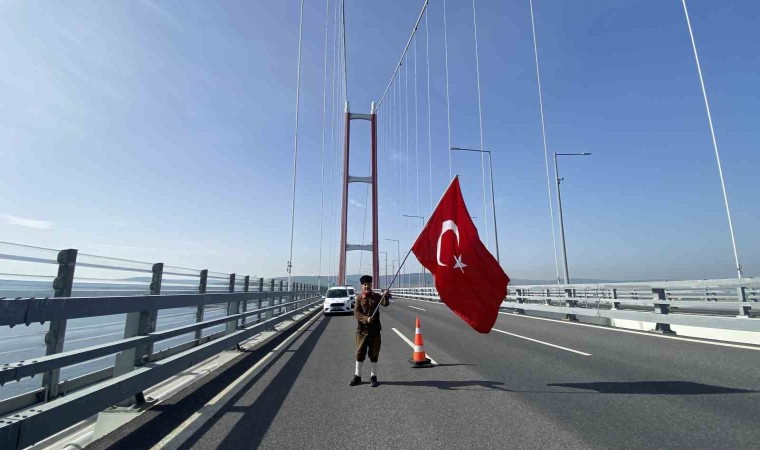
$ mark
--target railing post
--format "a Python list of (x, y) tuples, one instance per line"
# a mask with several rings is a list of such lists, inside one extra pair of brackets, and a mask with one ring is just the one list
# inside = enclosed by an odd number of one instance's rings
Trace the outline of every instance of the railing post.
[[(239, 301), (230, 301), (227, 305), (227, 317), (239, 313)], [(227, 334), (235, 332), (237, 328), (237, 320), (235, 321), (230, 321), (226, 322), (225, 329), (225, 334)], [(233, 294), (235, 290), (235, 281), (236, 275), (234, 274), (230, 274), (229, 281), (229, 286), (228, 291)]]
[[(74, 249), (61, 250), (57, 256), (58, 268), (58, 272), (53, 284), (55, 298), (61, 298), (70, 297), (72, 292), (77, 255), (78, 251)], [(64, 344), (67, 320), (50, 321), (48, 333), (45, 336), (46, 352), (46, 356), (62, 352)], [(42, 386), (45, 390), (44, 397), (44, 401), (58, 397), (58, 388), (60, 376), (60, 369), (55, 369), (44, 374), (42, 381)]]
[[(515, 291), (515, 298), (518, 304), (519, 303), (525, 303), (525, 289), (516, 288)], [(525, 314), (524, 309), (516, 308), (514, 310), (515, 315), (516, 314)]]
[[(113, 373), (113, 377), (121, 376), (134, 370), (135, 366), (141, 365), (149, 361), (153, 350), (153, 343), (124, 350), (116, 355)], [(123, 338), (126, 339), (137, 336), (143, 336), (155, 331), (158, 310), (151, 310), (149, 311), (144, 311), (128, 313), (126, 318)], [(164, 263), (157, 263), (152, 266), (152, 277), (150, 285), (150, 295), (160, 295)], [(145, 398), (143, 392), (135, 393), (135, 403), (140, 404), (145, 403)], [(120, 405), (127, 406), (132, 404), (131, 400), (127, 400)]]
[[(209, 270), (205, 269), (201, 270), (200, 274), (199, 291), (198, 289), (199, 294), (205, 294), (207, 290), (208, 272)], [(204, 304), (197, 306), (196, 317), (196, 323), (203, 321), (204, 317)], [(195, 333), (195, 339), (199, 345), (202, 335), (202, 329), (198, 329)]]
[[(138, 335), (146, 335), (156, 330), (158, 310), (153, 310), (140, 313), (140, 327), (138, 331)], [(150, 295), (161, 295), (163, 273), (164, 263), (157, 263), (152, 266), (152, 280), (150, 286)], [(153, 345), (152, 343), (142, 348), (137, 349), (143, 351), (136, 354), (138, 358), (137, 363), (144, 362), (143, 356), (147, 356), (148, 361), (153, 354)]]
[(738, 301), (743, 303), (739, 305), (739, 317), (747, 318), (750, 317), (751, 308), (747, 300), (746, 287), (737, 287)]
[[(565, 298), (565, 307), (575, 308), (577, 304), (577, 300), (572, 299), (575, 298), (575, 290), (571, 288), (564, 288)], [(568, 321), (577, 322), (578, 320), (575, 314), (566, 314), (564, 320)]]
[[(258, 292), (263, 292), (264, 283), (264, 279), (263, 278), (259, 278), (258, 288)], [(260, 297), (257, 301), (257, 310), (261, 310), (263, 303), (263, 298)], [(262, 316), (261, 312), (258, 312), (256, 318), (257, 316), (257, 323), (262, 321)], [(263, 318), (266, 319), (266, 313)]]
[[(146, 335), (156, 330), (158, 310), (140, 312), (137, 335)], [(152, 266), (152, 278), (150, 286), (150, 295), (161, 295), (163, 273), (164, 263), (157, 263)], [(146, 346), (136, 348), (135, 364), (141, 364), (150, 360), (153, 352), (153, 343)]]
[[(244, 276), (244, 282), (243, 291), (247, 293), (249, 290), (250, 276)], [(243, 313), (247, 312), (248, 308), (248, 303), (249, 301), (247, 297), (242, 303), (242, 311)], [(239, 324), (240, 328), (245, 328), (246, 324), (247, 317), (240, 319)]]
[(611, 299), (613, 299), (612, 306), (611, 310), (615, 310), (620, 309), (620, 302), (613, 301), (618, 299), (618, 297), (617, 288), (612, 288), (610, 291)]
[[(287, 298), (287, 293), (285, 298), (282, 293), (285, 289), (284, 282), (285, 281), (281, 280), (279, 282), (279, 290), (281, 293), (279, 297), (278, 298), (278, 304), (279, 304), (283, 303), (284, 297), (286, 300)], [(280, 312), (279, 307), (277, 313), (279, 316)]]
[[(669, 314), (669, 305), (667, 301), (666, 293), (664, 288), (652, 288), (652, 297), (654, 305), (654, 313), (665, 315)], [(672, 335), (677, 334), (671, 330), (670, 324), (657, 322), (656, 324), (655, 331), (664, 334)]]

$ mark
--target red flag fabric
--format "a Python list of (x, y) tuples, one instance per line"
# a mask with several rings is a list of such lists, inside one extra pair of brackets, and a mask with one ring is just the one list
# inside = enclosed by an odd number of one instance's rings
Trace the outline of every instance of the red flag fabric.
[(452, 181), (411, 249), (421, 264), (431, 272), (440, 298), (450, 309), (477, 331), (481, 333), (489, 333), (495, 323), (501, 303), (506, 297), (509, 278), (492, 255), (479, 239), (477, 229), (472, 221), (462, 196), (457, 175)]

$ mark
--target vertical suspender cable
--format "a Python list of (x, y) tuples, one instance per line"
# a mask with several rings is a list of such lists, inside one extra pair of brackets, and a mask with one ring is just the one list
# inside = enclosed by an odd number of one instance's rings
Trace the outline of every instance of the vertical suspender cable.
[(333, 49), (332, 56), (333, 71), (332, 76), (332, 90), (331, 99), (332, 103), (331, 122), (331, 143), (330, 174), (329, 179), (331, 186), (329, 198), (330, 200), (329, 206), (330, 212), (330, 232), (328, 260), (328, 272), (334, 275), (332, 271), (332, 262), (335, 251), (333, 247), (333, 240), (335, 228), (334, 225), (335, 208), (333, 208), (333, 200), (335, 197), (334, 186), (336, 185), (333, 174), (333, 169), (336, 165), (335, 161), (336, 159), (335, 153), (336, 144), (335, 140), (336, 130), (336, 123), (339, 112), (337, 106), (338, 102), (336, 94), (337, 74), (338, 61), (337, 57), (338, 41), (338, 4), (336, 0), (334, 11)]
[[(418, 57), (417, 48), (417, 39), (415, 33), (414, 40), (414, 56), (415, 60), (414, 69), (414, 93), (415, 105), (414, 103), (415, 111), (415, 157), (416, 179), (416, 211), (415, 215), (419, 216), (420, 212), (419, 201), (419, 176), (420, 170), (418, 144), (419, 144), (418, 129), (418, 98), (417, 61)], [(419, 286), (422, 287), (422, 277), (425, 271), (424, 266), (420, 265), (421, 272), (419, 275)]]
[[(405, 113), (405, 124), (406, 146), (406, 166), (405, 207), (406, 215), (410, 210), (410, 158), (409, 151), (410, 153), (409, 140), (409, 123), (410, 119), (409, 108), (409, 62), (407, 57), (407, 64), (405, 64), (405, 89), (404, 93)], [(409, 227), (408, 225), (409, 219), (406, 217), (406, 229), (408, 234)], [(406, 280), (406, 268), (404, 268), (404, 275), (408, 287), (408, 280)]]
[(531, 21), (533, 37), (534, 51), (537, 78), (542, 134), (547, 184), (552, 234), (553, 252), (555, 263), (556, 276), (557, 284), (560, 284), (560, 278), (557, 251), (555, 227), (553, 212), (553, 206), (551, 188), (549, 166), (547, 146), (542, 95), (537, 45), (537, 41), (535, 27), (532, 0), (529, 0), (530, 5)]
[(449, 181), (452, 177), (452, 160), (450, 148), (451, 148), (451, 127), (450, 108), (449, 85), (448, 55), (447, 32), (446, 4), (446, 0), (443, 0), (444, 37), (445, 57), (446, 93), (446, 99), (448, 139), (448, 145), (447, 150), (449, 162)]
[(301, 0), (300, 7), (299, 32), (298, 49), (297, 78), (296, 101), (295, 119), (294, 142), (293, 170), (292, 191), (291, 213), (290, 232), (290, 244), (288, 264), (288, 291), (292, 291), (292, 286), (291, 279), (294, 231), (295, 206), (296, 192), (297, 168), (298, 144), (299, 115), (300, 99), (301, 58), (302, 48), (303, 11), (304, 0)]
[(429, 214), (432, 214), (433, 206), (432, 174), (432, 142), (431, 123), (432, 119), (431, 114), (430, 89), (430, 71), (429, 48), (429, 37), (428, 14), (426, 14), (425, 17), (426, 43), (426, 57), (427, 79), (427, 99), (428, 121), (428, 139), (429, 161), (429, 190), (430, 210)]
[(414, 70), (414, 104), (415, 112), (414, 116), (415, 122), (415, 158), (416, 180), (416, 214), (419, 215), (419, 156), (418, 115), (418, 91), (417, 86), (418, 82), (417, 75), (417, 59), (418, 55), (417, 50), (417, 40), (415, 34), (414, 43), (414, 55), (415, 59)]
[(344, 93), (345, 100), (348, 100), (347, 89), (347, 54), (345, 26), (345, 0), (342, 0), (341, 5), (342, 36), (343, 69)]
[[(483, 132), (482, 108), (480, 78), (478, 42), (476, 11), (475, 0), (472, 0), (473, 21), (474, 29), (475, 52), (476, 66), (477, 94), (478, 101), (479, 123), (480, 147), (481, 150), (485, 150), (484, 143)], [(485, 172), (485, 153), (481, 153), (482, 188), (483, 192), (484, 212), (484, 220), (486, 240), (486, 247), (490, 246), (489, 237), (488, 219), (487, 208), (487, 196)]]
[(738, 278), (742, 279), (742, 267), (739, 261), (735, 240), (732, 222), (727, 195), (718, 148), (710, 112), (709, 104), (705, 86), (703, 79), (700, 63), (687, 9), (686, 0), (682, 0), (685, 15), (696, 63), (701, 86), (710, 130), (719, 174), (729, 227)]
[(323, 106), (322, 129), (321, 169), (320, 200), (320, 232), (318, 280), (318, 288), (321, 292), (321, 278), (322, 262), (323, 240), (324, 204), (325, 159), (326, 120), (327, 80), (327, 57), (329, 14), (329, 4), (330, 0), (326, 0), (326, 13), (325, 22), (324, 45), (323, 80)]
[(405, 114), (406, 160), (405, 158), (406, 166), (406, 181), (405, 192), (406, 194), (405, 211), (410, 211), (410, 164), (409, 127), (410, 116), (409, 111), (409, 62), (407, 58), (405, 66), (405, 88), (404, 92)]

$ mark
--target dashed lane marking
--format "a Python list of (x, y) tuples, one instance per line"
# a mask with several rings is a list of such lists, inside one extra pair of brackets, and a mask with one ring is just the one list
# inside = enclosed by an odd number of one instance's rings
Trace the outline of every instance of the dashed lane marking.
[(567, 351), (585, 356), (592, 356), (591, 354), (572, 349), (565, 347), (560, 346), (546, 342), (527, 337), (508, 332), (494, 328), (491, 330), (501, 333), (533, 342), (552, 347)]
[(760, 351), (760, 347), (747, 345), (734, 344), (701, 340), (675, 336), (670, 336), (650, 333), (645, 331), (630, 330), (591, 324), (564, 321), (560, 320), (538, 317), (523, 315), (517, 315), (512, 313), (498, 312), (500, 314), (512, 317), (548, 321), (566, 325), (581, 326), (616, 332), (634, 334), (656, 338), (661, 338), (673, 340), (677, 340), (702, 344)]
[(410, 308), (416, 309), (421, 311), (425, 311), (426, 313), (426, 310), (421, 308), (415, 307), (410, 305), (406, 305)]

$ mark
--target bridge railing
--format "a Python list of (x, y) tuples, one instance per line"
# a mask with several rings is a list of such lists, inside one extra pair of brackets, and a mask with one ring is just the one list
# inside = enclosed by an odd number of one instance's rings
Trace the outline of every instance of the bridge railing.
[[(6, 339), (23, 335), (26, 340), (38, 338), (45, 345), (1, 352), (6, 361), (0, 361), (0, 392), (25, 384), (25, 391), (0, 401), (0, 448), (20, 448), (88, 417), (112, 405), (125, 402), (142, 403), (144, 390), (224, 350), (229, 349), (321, 302), (321, 295), (316, 286), (295, 283), (289, 292), (283, 280), (222, 273), (83, 254), (71, 249), (58, 251), (5, 243), (0, 245), (0, 277), (0, 296), (15, 296), (11, 298), (0, 297), (0, 331)], [(42, 374), (41, 387), (33, 388), (27, 380)], [(84, 338), (66, 340), (67, 330), (74, 334), (88, 333)], [(30, 330), (20, 333), (9, 329), (22, 324)], [(57, 266), (57, 276), (46, 275), (50, 266)], [(81, 369), (65, 377), (62, 371), (73, 368)], [(105, 341), (87, 346), (87, 340)]]
[[(592, 284), (510, 286), (502, 307), (516, 312), (537, 311), (563, 314), (570, 321), (582, 316), (629, 320), (656, 323), (655, 330), (671, 333), (670, 325), (679, 325), (741, 331), (760, 331), (760, 309), (757, 304), (760, 299), (760, 280), (754, 278), (734, 279)], [(398, 288), (393, 290), (394, 295), (433, 301), (441, 301), (434, 287)]]

